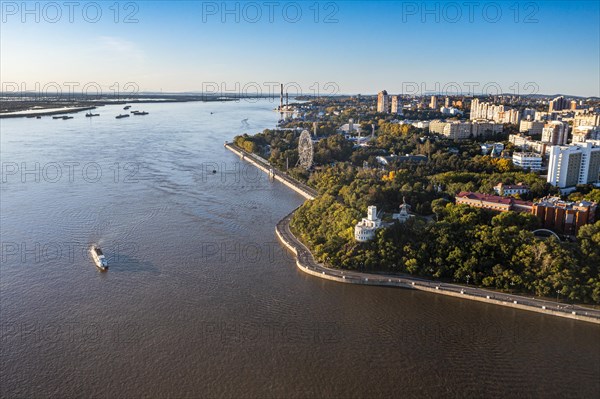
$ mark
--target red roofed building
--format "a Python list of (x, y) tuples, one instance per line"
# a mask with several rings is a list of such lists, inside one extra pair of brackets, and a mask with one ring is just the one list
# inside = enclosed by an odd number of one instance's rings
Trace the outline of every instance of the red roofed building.
[(505, 212), (510, 211), (531, 213), (539, 219), (543, 228), (549, 229), (559, 233), (571, 235), (576, 235), (579, 230), (583, 225), (593, 223), (597, 220), (597, 214), (598, 204), (594, 202), (586, 201), (573, 202), (563, 201), (558, 197), (545, 198), (535, 204), (531, 202), (518, 200), (510, 197), (506, 197), (470, 192), (460, 192), (455, 198), (457, 204), (463, 204), (498, 212)]
[(527, 212), (531, 213), (533, 208), (533, 203), (528, 201), (523, 201), (508, 197), (469, 192), (460, 192), (455, 198), (457, 204), (463, 204), (471, 206), (490, 210), (498, 212), (506, 212), (510, 211), (521, 212)]
[(563, 201), (556, 197), (546, 198), (535, 204), (532, 211), (533, 214), (538, 217), (544, 228), (550, 229), (557, 232), (567, 234), (576, 235), (582, 225), (594, 223), (596, 219), (597, 203), (587, 201), (573, 202)]

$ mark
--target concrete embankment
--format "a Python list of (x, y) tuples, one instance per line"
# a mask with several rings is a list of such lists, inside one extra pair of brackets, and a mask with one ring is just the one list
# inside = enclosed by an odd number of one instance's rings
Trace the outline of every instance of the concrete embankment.
[[(545, 300), (495, 292), (475, 287), (466, 287), (454, 284), (450, 284), (413, 277), (345, 271), (327, 268), (315, 260), (311, 252), (290, 230), (290, 222), (295, 210), (278, 223), (275, 230), (278, 238), (286, 248), (295, 255), (297, 267), (302, 271), (313, 276), (342, 283), (408, 288), (459, 298), (466, 299), (523, 310), (531, 311), (566, 318), (600, 324), (600, 311), (594, 309), (577, 306), (569, 306)], [(233, 144), (225, 144), (225, 147), (308, 199), (314, 199), (317, 195), (316, 191), (285, 175), (259, 159), (254, 157)]]
[(252, 164), (267, 174), (272, 178), (280, 182), (298, 193), (308, 200), (316, 199), (317, 191), (299, 182), (276, 169), (264, 161), (261, 160), (249, 153), (243, 150), (234, 144), (230, 143), (225, 143), (225, 147), (236, 154), (242, 159)]
[(420, 290), (432, 293), (466, 299), (523, 310), (532, 311), (577, 320), (600, 324), (600, 311), (578, 307), (564, 307), (557, 303), (514, 295), (499, 293), (474, 287), (470, 288), (462, 286), (403, 276), (365, 273), (336, 270), (328, 268), (318, 263), (306, 246), (299, 241), (291, 231), (289, 225), (293, 212), (279, 222), (276, 227), (276, 235), (286, 248), (296, 255), (296, 264), (299, 269), (311, 275), (333, 281), (345, 283), (367, 285), (389, 286)]

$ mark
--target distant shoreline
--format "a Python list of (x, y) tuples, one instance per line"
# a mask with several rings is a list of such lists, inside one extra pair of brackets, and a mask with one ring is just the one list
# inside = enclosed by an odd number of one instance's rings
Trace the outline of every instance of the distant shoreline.
[(11, 118), (28, 117), (26, 118), (41, 116), (45, 116), (61, 114), (77, 113), (83, 111), (94, 109), (97, 107), (95, 106), (89, 106), (85, 107), (75, 107), (53, 108), (44, 109), (44, 108), (9, 112), (7, 113), (0, 113), (0, 118)]
[(219, 102), (234, 101), (238, 99), (226, 98), (177, 97), (158, 97), (154, 98), (122, 99), (117, 100), (107, 99), (103, 99), (91, 101), (62, 101), (52, 100), (44, 101), (16, 99), (3, 99), (1, 108), (10, 110), (4, 112), (0, 112), (0, 118), (9, 118), (32, 117), (62, 114), (75, 113), (108, 105), (143, 104), (194, 102)]

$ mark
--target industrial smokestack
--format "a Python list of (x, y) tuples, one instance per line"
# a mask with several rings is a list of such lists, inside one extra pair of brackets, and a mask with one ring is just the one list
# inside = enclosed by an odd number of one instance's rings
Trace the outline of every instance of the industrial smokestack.
[(280, 84), (280, 110), (284, 109), (283, 108), (283, 84)]

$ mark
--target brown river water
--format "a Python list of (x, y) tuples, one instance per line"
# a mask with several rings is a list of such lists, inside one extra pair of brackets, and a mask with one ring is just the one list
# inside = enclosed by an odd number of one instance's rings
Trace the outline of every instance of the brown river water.
[[(149, 111), (149, 115), (115, 120), (123, 106), (102, 106), (94, 119), (76, 113), (73, 120), (29, 119), (0, 119), (2, 176), (0, 195), (2, 257), (0, 265), (0, 398), (125, 398), (148, 397), (175, 398), (222, 397), (248, 398), (365, 397), (600, 397), (600, 327), (593, 324), (404, 289), (346, 285), (310, 277), (297, 270), (292, 258), (277, 241), (273, 230), (277, 221), (304, 201), (297, 194), (240, 161), (222, 145), (236, 134), (257, 132), (276, 125), (275, 103), (264, 100), (221, 103), (142, 104), (131, 108)], [(93, 264), (87, 253), (90, 243), (100, 244), (109, 259), (110, 270), (102, 274)]]

